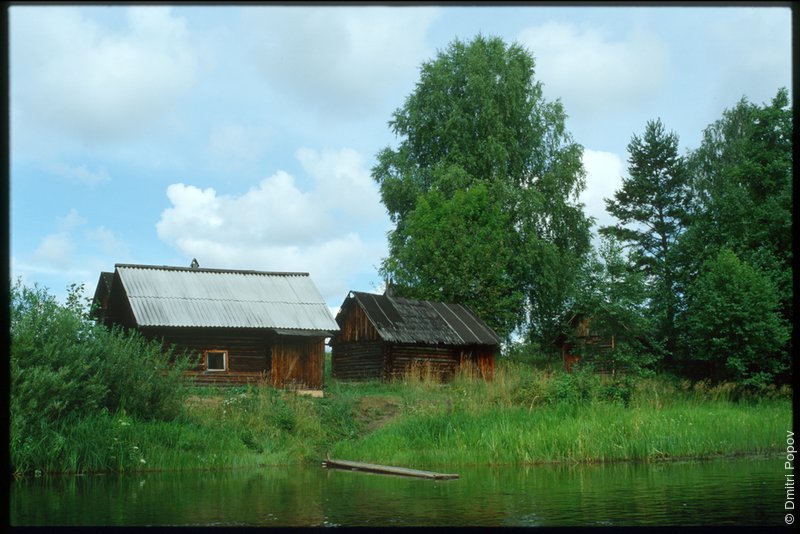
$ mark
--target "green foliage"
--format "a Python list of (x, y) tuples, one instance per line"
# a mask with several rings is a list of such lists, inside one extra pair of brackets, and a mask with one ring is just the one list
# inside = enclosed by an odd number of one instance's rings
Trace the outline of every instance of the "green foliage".
[(72, 286), (66, 305), (61, 305), (43, 289), (25, 287), (19, 282), (11, 288), (10, 310), (11, 314), (11, 393), (10, 398), (12, 463), (16, 466), (26, 463), (25, 451), (46, 450), (56, 455), (67, 446), (67, 427), (79, 426), (83, 418), (103, 414), (126, 413), (141, 420), (171, 420), (180, 414), (185, 391), (181, 374), (187, 363), (184, 359), (162, 354), (160, 343), (147, 341), (136, 333), (126, 334), (120, 331), (110, 331), (90, 321), (79, 297), (82, 287)]
[(792, 279), (792, 210), (793, 204), (792, 111), (786, 89), (780, 89), (771, 103), (761, 106), (750, 103), (744, 98), (733, 108), (725, 111), (722, 117), (705, 130), (701, 145), (690, 157), (695, 195), (693, 223), (684, 245), (687, 262), (692, 265), (691, 272), (696, 275), (704, 261), (714, 257), (721, 248), (728, 248), (744, 261), (768, 274), (777, 288), (784, 319), (792, 321), (793, 284)]
[(514, 311), (522, 308), (524, 295), (515, 284), (514, 274), (520, 270), (514, 249), (513, 234), (509, 234), (510, 218), (499, 203), (493, 200), (485, 184), (479, 183), (467, 189), (456, 191), (450, 200), (436, 189), (419, 196), (416, 209), (406, 217), (406, 226), (409, 236), (404, 247), (385, 263), (394, 275), (394, 283), (405, 288), (404, 295), (413, 298), (433, 298), (440, 301), (461, 303), (469, 306), (503, 337), (520, 324), (520, 316)]
[(612, 199), (606, 199), (607, 211), (619, 220), (618, 224), (599, 229), (602, 234), (613, 236), (630, 248), (629, 260), (645, 277), (650, 313), (655, 319), (657, 327), (656, 335), (671, 351), (675, 336), (674, 323), (679, 304), (676, 284), (678, 267), (673, 251), (674, 243), (685, 229), (688, 219), (689, 188), (685, 161), (678, 153), (678, 137), (674, 132), (667, 133), (660, 120), (648, 121), (643, 136), (634, 135), (628, 146), (629, 178), (623, 178), (621, 190), (616, 191)]
[(589, 403), (594, 400), (601, 380), (590, 365), (584, 365), (574, 372), (570, 373), (561, 373), (557, 375), (553, 379), (549, 385), (546, 395), (547, 400), (551, 404), (558, 404), (577, 405)]
[(706, 362), (711, 377), (718, 380), (734, 380), (746, 385), (763, 388), (788, 371), (791, 362), (784, 348), (789, 336), (789, 328), (780, 315), (778, 296), (771, 279), (741, 260), (730, 250), (722, 249), (717, 256), (704, 264), (701, 274), (689, 288), (688, 309), (683, 320), (688, 360)]
[(480, 313), (501, 336), (508, 336), (515, 327), (540, 339), (553, 330), (554, 320), (574, 291), (576, 270), (589, 246), (589, 223), (576, 199), (584, 184), (585, 173), (581, 161), (582, 148), (574, 143), (564, 127), (565, 115), (560, 103), (543, 101), (540, 83), (533, 81), (534, 60), (520, 45), (506, 46), (501, 39), (478, 37), (468, 43), (456, 40), (433, 60), (423, 64), (416, 89), (388, 123), (401, 140), (397, 149), (385, 148), (371, 174), (380, 186), (382, 200), (396, 226), (389, 234), (389, 256), (382, 264), (381, 273), (394, 279), (399, 294), (464, 302)]
[[(624, 257), (622, 243), (612, 235), (606, 235), (601, 237), (600, 251), (592, 254), (584, 267), (582, 274), (582, 287), (571, 312), (591, 319), (591, 331), (607, 342), (613, 338), (617, 341), (612, 351), (599, 351), (588, 345), (581, 349), (582, 362), (595, 364), (601, 368), (618, 370), (639, 375), (651, 373), (661, 356), (661, 352), (651, 341), (654, 329), (645, 307), (646, 295), (645, 278), (642, 272), (637, 269)], [(575, 337), (575, 332), (566, 323), (563, 327), (563, 334), (573, 342), (580, 342)]]

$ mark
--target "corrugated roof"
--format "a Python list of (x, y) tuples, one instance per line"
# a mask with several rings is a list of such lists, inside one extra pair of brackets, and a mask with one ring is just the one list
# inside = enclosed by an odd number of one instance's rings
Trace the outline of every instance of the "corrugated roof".
[[(498, 345), (501, 341), (497, 334), (467, 307), (459, 304), (450, 304), (386, 296), (352, 291), (351, 295), (361, 307), (376, 329), (383, 340), (393, 342), (456, 345), (484, 344), (489, 345)], [(336, 320), (344, 320), (340, 313)]]
[(117, 264), (115, 268), (121, 280), (136, 321), (139, 326), (257, 328), (332, 332), (338, 331), (338, 327), (317, 288), (306, 273), (287, 273)]

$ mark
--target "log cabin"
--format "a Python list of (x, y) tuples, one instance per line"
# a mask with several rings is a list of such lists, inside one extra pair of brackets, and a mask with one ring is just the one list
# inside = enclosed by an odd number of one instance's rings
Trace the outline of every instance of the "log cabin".
[(350, 380), (369, 379), (392, 380), (417, 370), (431, 374), (443, 381), (452, 378), (459, 369), (468, 368), (486, 380), (493, 380), (495, 356), (501, 341), (497, 334), (466, 306), (457, 304), (448, 304), (351, 291), (343, 303), (336, 317), (340, 330), (331, 338), (332, 356), (332, 374), (333, 378)]
[[(598, 317), (585, 313), (573, 313), (567, 323), (568, 332), (560, 336), (556, 342), (560, 345), (564, 369), (567, 373), (572, 372), (574, 367), (580, 363), (582, 356), (607, 354), (615, 349), (616, 341), (616, 334), (598, 330)], [(601, 366), (603, 373), (607, 370)]]
[(93, 303), (94, 318), (109, 327), (118, 325), (126, 329), (136, 329), (147, 338), (161, 340), (165, 352), (172, 346), (177, 354), (187, 350), (195, 365), (188, 373), (196, 384), (240, 385), (249, 383), (264, 382), (280, 388), (320, 391), (323, 387), (325, 340), (338, 331), (338, 327), (321, 295), (307, 273), (250, 271), (124, 264), (116, 264), (113, 273), (101, 272)]

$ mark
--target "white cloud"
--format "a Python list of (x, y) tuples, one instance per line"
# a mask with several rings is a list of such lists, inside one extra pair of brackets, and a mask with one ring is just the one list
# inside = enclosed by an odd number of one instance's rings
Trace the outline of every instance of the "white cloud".
[[(791, 12), (790, 8), (755, 8), (743, 10), (735, 10), (727, 17), (717, 17), (709, 27), (709, 47), (718, 59), (713, 68), (720, 70), (716, 88), (716, 97), (728, 107), (733, 107), (741, 97), (747, 96), (750, 101), (759, 104), (770, 100), (776, 94), (779, 87), (791, 88), (792, 65)], [(741, 35), (747, 35), (748, 39), (742, 39)]]
[(114, 258), (118, 261), (122, 260), (130, 255), (130, 248), (125, 242), (117, 238), (112, 231), (108, 229), (104, 226), (100, 226), (86, 231), (85, 236), (86, 240), (91, 244), (102, 254), (107, 257)]
[(305, 171), (313, 178), (315, 185), (313, 193), (315, 203), (323, 204), (340, 219), (372, 223), (382, 218), (385, 212), (381, 203), (377, 186), (373, 181), (370, 173), (364, 166), (365, 162), (359, 153), (351, 149), (333, 150), (324, 148), (321, 153), (309, 148), (301, 148), (295, 154)]
[(343, 7), (304, 7), (300, 8), (256, 8), (245, 12), (255, 34), (254, 54), (268, 83), (281, 93), (300, 101), (302, 105), (322, 110), (327, 114), (351, 114), (355, 111), (362, 113), (413, 72), (430, 53), (424, 42), (429, 27), (440, 12), (435, 8), (416, 8), (412, 9), (376, 7), (347, 8)]
[(622, 39), (618, 36), (609, 35), (600, 28), (577, 26), (573, 24), (551, 22), (523, 30), (517, 37), (518, 42), (530, 50), (536, 60), (536, 80), (543, 82), (545, 95), (552, 100), (560, 97), (570, 115), (596, 114), (624, 109), (634, 102), (643, 100), (658, 92), (666, 82), (670, 69), (670, 59), (667, 47), (653, 35), (641, 30), (634, 30)]
[(65, 231), (53, 234), (47, 235), (33, 254), (33, 258), (37, 261), (59, 268), (66, 268), (70, 266), (75, 249), (71, 235)]
[(240, 124), (227, 124), (216, 126), (211, 133), (209, 141), (209, 149), (213, 166), (225, 170), (237, 170), (254, 163), (262, 153), (266, 144), (266, 135), (259, 129), (244, 126)]
[(102, 12), (71, 7), (45, 7), (17, 6), (10, 11), (11, 47), (11, 105), (27, 126), (32, 119), (48, 130), (55, 129), (91, 142), (127, 139), (160, 121), (175, 97), (192, 84), (196, 60), (188, 41), (188, 34), (184, 20), (172, 16), (169, 8), (150, 6), (126, 8), (126, 27), (115, 31), (96, 22), (91, 16)]
[(112, 263), (130, 255), (130, 249), (127, 243), (115, 236), (113, 232), (104, 226), (88, 227), (89, 221), (73, 208), (64, 216), (55, 218), (55, 231), (43, 237), (38, 246), (34, 251), (20, 260), (15, 258), (11, 261), (15, 276), (26, 278), (31, 274), (44, 274), (62, 281), (67, 284), (80, 277), (87, 286), (87, 291), (94, 288), (89, 286), (96, 281), (91, 278)]
[(309, 177), (308, 185), (298, 185), (294, 177), (281, 170), (240, 195), (220, 195), (212, 188), (203, 189), (181, 183), (169, 185), (166, 195), (172, 206), (164, 210), (156, 227), (158, 236), (188, 257), (196, 257), (202, 266), (264, 270), (309, 272), (325, 298), (331, 303), (344, 298), (349, 282), (358, 276), (372, 273), (385, 252), (385, 233), (388, 228), (388, 219), (382, 209), (377, 191), (359, 154), (349, 149), (317, 151), (302, 147), (296, 155)]
[(87, 220), (82, 216), (73, 207), (67, 214), (66, 216), (57, 218), (57, 224), (60, 232), (70, 232), (75, 229), (86, 224)]
[(62, 163), (55, 163), (51, 164), (44, 164), (44, 170), (73, 182), (93, 186), (110, 180), (109, 175), (105, 168), (93, 170), (83, 164), (75, 166)]
[(606, 212), (604, 199), (613, 197), (614, 193), (621, 187), (624, 169), (622, 159), (616, 154), (606, 152), (584, 149), (583, 163), (587, 173), (586, 188), (581, 194), (580, 200), (585, 206), (585, 214), (596, 219), (596, 228), (615, 224), (615, 219)]

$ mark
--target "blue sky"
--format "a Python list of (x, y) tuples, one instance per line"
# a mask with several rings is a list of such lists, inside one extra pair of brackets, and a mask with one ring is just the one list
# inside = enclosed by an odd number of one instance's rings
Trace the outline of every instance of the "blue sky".
[(377, 269), (386, 252), (386, 232), (392, 227), (370, 174), (377, 152), (398, 142), (386, 123), (415, 87), (420, 66), (455, 39), (468, 40), (480, 33), (526, 46), (536, 60), (536, 75), (548, 100), (561, 99), (568, 116), (567, 129), (583, 147), (588, 187), (581, 196), (588, 214), (609, 225), (602, 198), (612, 196), (626, 172), (626, 147), (633, 134), (641, 134), (648, 120), (658, 118), (680, 136), (682, 151), (697, 148), (703, 130), (743, 97), (760, 104), (769, 101), (781, 87), (791, 87), (791, 13), (788, 7), (747, 8), (623, 7), (451, 7), (103, 6), (59, 7), (14, 6), (10, 7), (10, 244), (11, 278), (45, 286), (62, 299), (70, 283), (83, 283), (91, 296), (101, 272), (121, 263), (187, 266), (195, 256), (203, 267), (308, 272), (334, 312), (350, 290), (378, 291), (382, 284)]

